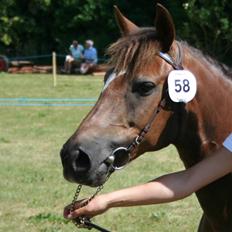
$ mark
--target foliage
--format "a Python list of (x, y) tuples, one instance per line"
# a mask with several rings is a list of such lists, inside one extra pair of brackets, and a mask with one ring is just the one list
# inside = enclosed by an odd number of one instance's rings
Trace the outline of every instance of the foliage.
[[(113, 4), (118, 5), (125, 14), (136, 23), (141, 26), (152, 26), (155, 13), (155, 6), (154, 1), (128, 0), (111, 0), (107, 1), (103, 0), (32, 0), (1, 0), (0, 23), (0, 53), (4, 53), (8, 55), (14, 55), (47, 54), (54, 50), (63, 54), (67, 52), (67, 49), (73, 39), (77, 39), (82, 43), (89, 38), (94, 40), (101, 56), (102, 57), (107, 46), (119, 37), (119, 33), (114, 19), (113, 10)], [(189, 43), (229, 64), (232, 62), (232, 26), (232, 5), (231, 0), (186, 0), (174, 1), (162, 0), (161, 3), (168, 8), (173, 16), (177, 29), (177, 33), (180, 38), (186, 39)]]
[(186, 15), (188, 16), (188, 21), (184, 22), (181, 29), (182, 29), (183, 35), (189, 42), (213, 56), (217, 56), (217, 58), (230, 64), (232, 64), (231, 60), (232, 58), (232, 5), (231, 1), (227, 0), (223, 0), (219, 1), (215, 0), (190, 0), (183, 3)]

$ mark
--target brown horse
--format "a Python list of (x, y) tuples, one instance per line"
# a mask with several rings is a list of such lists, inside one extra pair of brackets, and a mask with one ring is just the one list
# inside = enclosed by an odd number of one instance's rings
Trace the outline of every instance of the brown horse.
[[(61, 154), (65, 179), (91, 186), (97, 186), (104, 183), (108, 174), (111, 165), (108, 158), (119, 147), (128, 147), (134, 140), (149, 121), (161, 100), (165, 98), (165, 104), (152, 122), (149, 130), (140, 144), (133, 149), (129, 157), (130, 161), (148, 151), (155, 151), (172, 144), (176, 147), (186, 168), (190, 167), (211, 154), (222, 143), (224, 138), (232, 131), (232, 111), (230, 98), (232, 94), (232, 83), (223, 70), (217, 63), (197, 50), (184, 43), (175, 41), (175, 28), (169, 12), (162, 5), (157, 5), (155, 28), (140, 28), (123, 16), (116, 7), (116, 18), (122, 34), (121, 38), (109, 48), (112, 68), (105, 76), (105, 85), (96, 104), (77, 130), (64, 145)], [(227, 232), (232, 231), (232, 176), (228, 175), (199, 190), (196, 194), (204, 213), (198, 231), (203, 232)], [(197, 78), (197, 93), (194, 99), (187, 103), (176, 103), (171, 101), (165, 90), (167, 86), (167, 75), (175, 68), (174, 64), (182, 64), (183, 68), (191, 71)], [(160, 56), (160, 52), (167, 53), (176, 62), (169, 62)]]

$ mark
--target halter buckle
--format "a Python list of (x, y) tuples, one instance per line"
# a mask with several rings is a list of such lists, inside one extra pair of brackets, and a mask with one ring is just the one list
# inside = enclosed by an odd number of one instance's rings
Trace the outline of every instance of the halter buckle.
[(136, 140), (134, 140), (136, 145), (139, 145), (141, 143), (141, 139), (139, 142), (140, 136), (139, 135), (134, 139)]

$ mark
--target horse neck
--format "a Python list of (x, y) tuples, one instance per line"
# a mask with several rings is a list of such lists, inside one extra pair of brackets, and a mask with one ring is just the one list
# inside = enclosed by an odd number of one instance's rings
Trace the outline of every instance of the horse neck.
[(198, 57), (187, 48), (185, 48), (185, 54), (183, 62), (184, 67), (192, 72), (196, 76), (198, 87), (197, 94), (194, 100), (184, 106), (178, 114), (178, 119), (180, 123), (180, 129), (178, 139), (175, 144), (182, 160), (187, 168), (200, 161), (203, 157), (210, 155), (214, 150), (220, 146), (225, 138), (232, 130), (232, 105), (230, 99), (232, 95), (232, 83), (229, 79), (225, 77), (222, 71), (214, 65), (209, 62), (203, 57)]

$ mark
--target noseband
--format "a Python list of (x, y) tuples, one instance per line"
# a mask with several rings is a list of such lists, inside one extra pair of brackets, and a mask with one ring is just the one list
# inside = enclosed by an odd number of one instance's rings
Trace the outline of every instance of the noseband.
[[(138, 135), (128, 146), (129, 147), (119, 147), (114, 150), (111, 154), (105, 161), (105, 162), (111, 166), (111, 171), (123, 169), (122, 168), (132, 159), (131, 154), (139, 145), (144, 139), (145, 136), (149, 131), (153, 122), (154, 122), (159, 112), (165, 107), (166, 103), (166, 100), (164, 95), (159, 102), (158, 106), (155, 109), (152, 115), (147, 123), (143, 128)], [(180, 46), (178, 42), (177, 41), (178, 53), (178, 62), (175, 62), (169, 54), (161, 52), (158, 53), (158, 56), (172, 66), (174, 70), (183, 70), (182, 64), (182, 51)]]

